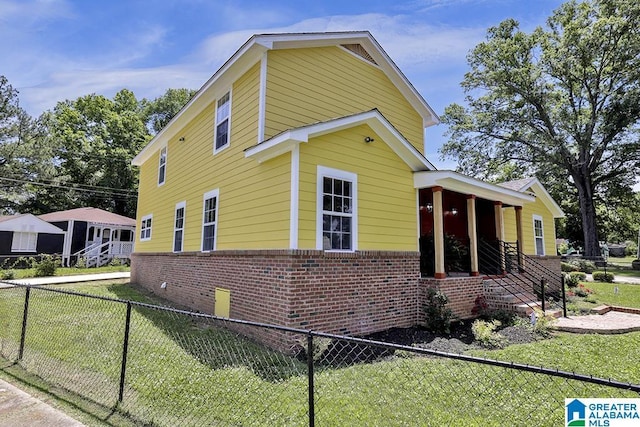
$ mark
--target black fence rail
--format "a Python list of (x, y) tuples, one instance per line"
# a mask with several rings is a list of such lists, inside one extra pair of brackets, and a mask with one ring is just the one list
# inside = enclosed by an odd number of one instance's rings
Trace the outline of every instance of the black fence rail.
[[(640, 385), (554, 370), (356, 338), (216, 317), (121, 299), (115, 299), (50, 288), (0, 285), (0, 352), (5, 368), (16, 365), (50, 384), (124, 416), (136, 424), (159, 426), (192, 425), (277, 426), (472, 425), (560, 425), (564, 421), (564, 397), (638, 397)], [(275, 331), (290, 344), (289, 351), (275, 351), (249, 339), (245, 335), (264, 336)]]

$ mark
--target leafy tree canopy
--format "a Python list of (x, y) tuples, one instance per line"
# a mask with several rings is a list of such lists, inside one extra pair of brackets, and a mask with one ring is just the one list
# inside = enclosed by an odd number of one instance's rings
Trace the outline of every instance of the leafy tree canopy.
[(146, 124), (153, 133), (157, 133), (170, 121), (195, 94), (195, 90), (183, 89), (168, 89), (165, 94), (151, 101), (143, 99), (142, 103)]
[(490, 179), (500, 178), (503, 171), (519, 170), (522, 175), (536, 174), (547, 185), (555, 186), (563, 194), (572, 194), (560, 188), (572, 188), (577, 197), (586, 255), (594, 256), (599, 254), (596, 205), (600, 202), (632, 198), (631, 188), (640, 172), (639, 122), (640, 118), (640, 3), (634, 0), (594, 0), (585, 2), (570, 1), (558, 8), (548, 20), (545, 28), (537, 28), (531, 33), (522, 32), (517, 21), (509, 19), (488, 30), (487, 40), (474, 48), (467, 57), (470, 68), (461, 84), (466, 94), (466, 107), (455, 104), (447, 106), (443, 120), (449, 127), (449, 139), (440, 152), (445, 156), (458, 158), (460, 169), (466, 173)]

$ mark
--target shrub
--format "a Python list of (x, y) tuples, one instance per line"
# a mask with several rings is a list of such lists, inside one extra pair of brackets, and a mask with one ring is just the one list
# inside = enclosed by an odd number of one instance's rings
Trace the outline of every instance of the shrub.
[(580, 285), (574, 289), (574, 295), (578, 296), (579, 297), (586, 297), (594, 292), (591, 289), (587, 288), (582, 284), (578, 284)]
[(472, 332), (475, 339), (485, 347), (492, 348), (499, 348), (503, 347), (507, 339), (494, 330), (502, 324), (496, 320), (490, 322), (481, 320), (475, 320), (472, 325)]
[(636, 242), (629, 240), (630, 241), (625, 241), (626, 248), (625, 249), (625, 255), (628, 256), (634, 256), (636, 255), (638, 250), (638, 246)]
[(596, 266), (594, 262), (588, 260), (580, 259), (574, 259), (568, 262), (572, 265), (576, 267), (577, 267), (578, 271), (585, 272), (583, 273), (591, 274), (596, 268)]
[(573, 272), (568, 273), (570, 274), (565, 275), (565, 283), (569, 288), (573, 288), (577, 286), (578, 286), (579, 282), (582, 281), (586, 280), (586, 273), (576, 271)]
[(578, 267), (570, 263), (566, 262), (561, 262), (561, 271), (564, 272), (572, 272), (579, 271)]
[(34, 267), (35, 271), (34, 273), (36, 277), (46, 277), (55, 275), (56, 268), (58, 267), (58, 260), (50, 255), (42, 255), (40, 261), (35, 263)]
[(614, 274), (612, 273), (601, 271), (594, 271), (593, 273), (593, 277), (594, 281), (612, 283), (614, 280)]
[(437, 333), (449, 333), (451, 321), (453, 316), (452, 311), (446, 306), (448, 302), (448, 297), (441, 291), (430, 288), (427, 291), (427, 300), (424, 308), (426, 316), (426, 328)]
[(542, 310), (537, 309), (535, 310), (536, 318), (536, 322), (533, 326), (534, 332), (541, 336), (548, 337), (551, 335), (551, 331), (553, 324), (556, 320), (556, 318), (550, 315), (546, 315)]
[(11, 280), (15, 278), (15, 273), (13, 270), (9, 269), (8, 270), (4, 270), (0, 271), (0, 280)]

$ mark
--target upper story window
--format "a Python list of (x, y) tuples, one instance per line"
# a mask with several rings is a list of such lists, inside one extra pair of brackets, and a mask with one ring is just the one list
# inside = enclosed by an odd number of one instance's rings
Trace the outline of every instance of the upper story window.
[(167, 147), (165, 147), (161, 149), (159, 156), (158, 182), (158, 186), (164, 184), (166, 176), (166, 171), (167, 151)]
[(183, 248), (185, 214), (186, 202), (181, 202), (176, 205), (175, 215), (174, 232), (174, 239), (173, 252), (182, 252)]
[(142, 241), (146, 241), (151, 239), (152, 223), (152, 215), (149, 215), (142, 217), (141, 221), (140, 232), (140, 240)]
[(219, 151), (225, 148), (229, 145), (230, 129), (231, 98), (231, 92), (228, 92), (217, 101), (216, 118), (215, 126), (214, 147), (214, 153)]
[(37, 233), (33, 232), (17, 232), (13, 232), (11, 252), (36, 252), (37, 248)]
[(216, 249), (217, 222), (218, 204), (218, 200), (219, 190), (214, 190), (204, 194), (203, 219), (202, 246), (202, 251), (211, 251)]
[(545, 255), (544, 235), (543, 226), (543, 220), (541, 216), (535, 215), (533, 217), (534, 232), (535, 244), (535, 254), (541, 256)]
[(352, 173), (322, 167), (318, 167), (318, 197), (317, 230), (317, 248), (325, 250), (348, 251), (356, 250), (357, 234), (357, 213), (356, 209), (357, 203), (357, 175)]

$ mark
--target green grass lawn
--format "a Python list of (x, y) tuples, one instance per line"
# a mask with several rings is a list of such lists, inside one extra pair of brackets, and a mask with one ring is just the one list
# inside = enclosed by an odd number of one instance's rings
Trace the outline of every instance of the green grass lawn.
[(640, 285), (631, 284), (615, 283), (591, 282), (584, 285), (594, 292), (593, 297), (597, 302), (599, 304), (603, 304), (627, 307), (636, 308), (640, 308)]
[(609, 269), (608, 267), (607, 272), (613, 273), (617, 278), (619, 276), (624, 277), (635, 277), (640, 278), (640, 270), (624, 269)]
[[(132, 310), (129, 348), (124, 399), (118, 410), (140, 423), (160, 426), (181, 425), (307, 425), (307, 361), (268, 349), (210, 321), (197, 321), (191, 317), (139, 307)], [(635, 397), (632, 393), (554, 377), (444, 358), (423, 357), (405, 351), (364, 363), (336, 363), (330, 351), (319, 356), (314, 368), (316, 425), (374, 426), (379, 425), (560, 425), (564, 416), (563, 397)], [(108, 407), (116, 404), (124, 332), (125, 304), (94, 300), (33, 289), (31, 294), (25, 352), (21, 366), (57, 387), (62, 387)], [(489, 357), (639, 383), (640, 333), (612, 336), (571, 335), (563, 334), (531, 344), (511, 346), (503, 350), (477, 353)], [(24, 289), (0, 289), (0, 352), (5, 359), (15, 360), (22, 321)], [(106, 297), (150, 301), (129, 284), (83, 284), (65, 287)], [(362, 350), (351, 350), (346, 355), (355, 356)]]

